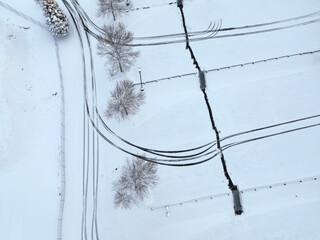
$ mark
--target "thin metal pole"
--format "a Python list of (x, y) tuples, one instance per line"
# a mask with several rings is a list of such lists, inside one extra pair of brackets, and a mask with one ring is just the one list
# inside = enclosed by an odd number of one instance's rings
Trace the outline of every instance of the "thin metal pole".
[(141, 69), (141, 68), (139, 65), (138, 68), (139, 74), (141, 87), (140, 90), (143, 91), (144, 91), (142, 80)]

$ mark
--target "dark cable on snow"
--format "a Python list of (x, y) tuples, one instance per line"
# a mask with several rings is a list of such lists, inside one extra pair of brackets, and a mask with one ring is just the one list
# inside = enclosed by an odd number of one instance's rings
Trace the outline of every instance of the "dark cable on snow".
[[(185, 165), (187, 166), (191, 166), (192, 165), (199, 164), (199, 162), (201, 162), (202, 163), (207, 161), (209, 159), (204, 159), (198, 162), (194, 162), (190, 164), (190, 163)], [(110, 144), (115, 144), (111, 141), (106, 137), (105, 137), (101, 131), (98, 131), (99, 135), (103, 137), (105, 140), (109, 141)], [(152, 158), (148, 158), (150, 159), (148, 160), (155, 161), (160, 164), (160, 160), (161, 162), (163, 159)], [(97, 126), (95, 126), (93, 121), (90, 116), (90, 121), (91, 121), (93, 125), (96, 130), (100, 130), (99, 129)], [(86, 103), (87, 107), (88, 114), (90, 114), (89, 112), (89, 108), (88, 103)], [(178, 164), (174, 164), (174, 166), (184, 166), (180, 164)], [(187, 159), (182, 159), (178, 161), (184, 161), (184, 160), (188, 161), (191, 159), (185, 160)], [(211, 159), (215, 157), (218, 154), (214, 154)], [(136, 155), (134, 156), (140, 157), (140, 155)], [(98, 114), (98, 110), (96, 108), (96, 110)], [(131, 154), (133, 154), (132, 151)], [(170, 161), (169, 158), (168, 160)], [(204, 144), (203, 146), (205, 146)], [(125, 150), (124, 148), (123, 150)], [(165, 150), (164, 152), (166, 152)], [(101, 116), (100, 117), (101, 119)]]
[(207, 107), (209, 114), (210, 120), (212, 125), (212, 129), (213, 129), (216, 136), (217, 149), (219, 152), (220, 157), (223, 168), (224, 174), (226, 178), (228, 181), (228, 186), (232, 193), (234, 202), (234, 208), (235, 214), (240, 215), (241, 215), (243, 211), (242, 208), (240, 194), (236, 185), (234, 185), (232, 180), (228, 172), (228, 171), (224, 155), (223, 150), (221, 147), (221, 144), (219, 132), (215, 124), (212, 111), (206, 92), (205, 87), (206, 89), (205, 78), (205, 72), (200, 70), (201, 69), (196, 59), (192, 49), (189, 43), (188, 33), (187, 31), (185, 19), (183, 9), (183, 5), (182, 0), (177, 1), (177, 5), (180, 10), (180, 11), (182, 18), (186, 39), (186, 48), (189, 50), (193, 63), (198, 71), (200, 79), (200, 87), (204, 95), (204, 97)]

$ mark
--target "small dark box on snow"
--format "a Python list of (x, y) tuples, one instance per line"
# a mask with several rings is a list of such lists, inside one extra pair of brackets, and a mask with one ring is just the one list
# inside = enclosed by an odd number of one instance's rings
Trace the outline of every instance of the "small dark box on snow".
[(239, 190), (238, 190), (237, 186), (234, 186), (232, 190), (234, 205), (234, 210), (236, 215), (241, 215), (243, 211), (241, 203), (240, 194)]
[(206, 89), (206, 82), (205, 71), (200, 71), (199, 74), (200, 88), (202, 90)]

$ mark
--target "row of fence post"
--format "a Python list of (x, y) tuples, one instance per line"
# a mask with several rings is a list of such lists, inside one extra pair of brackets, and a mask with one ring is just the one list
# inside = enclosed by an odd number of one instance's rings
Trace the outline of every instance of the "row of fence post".
[(131, 9), (126, 11), (127, 12), (135, 11), (140, 10), (145, 10), (150, 8), (153, 7), (168, 5), (172, 5), (178, 2), (174, 1), (172, 2), (170, 2), (163, 4), (152, 5), (144, 6), (135, 7)]
[[(307, 182), (320, 180), (320, 175), (316, 175), (318, 176), (309, 177), (296, 180), (288, 181), (272, 184), (254, 187), (248, 188), (241, 190), (240, 191), (241, 194), (245, 193), (254, 192), (261, 190), (272, 189), (278, 187), (282, 187), (289, 186), (293, 184), (297, 184)], [(150, 207), (150, 210), (155, 211), (153, 210), (165, 209), (166, 211), (166, 216), (170, 215), (169, 209), (173, 207), (182, 206), (192, 203), (198, 203), (202, 201), (209, 200), (213, 200), (213, 199), (222, 197), (231, 196), (231, 194), (229, 193), (221, 193), (219, 194), (211, 195), (197, 198), (184, 201), (177, 203), (169, 204), (158, 206)]]
[[(320, 49), (317, 49), (317, 50), (305, 52), (298, 53), (280, 56), (266, 59), (249, 62), (238, 64), (223, 67), (219, 68), (216, 68), (205, 70), (205, 74), (206, 73), (217, 71), (229, 70), (234, 68), (243, 67), (256, 64), (270, 62), (270, 61), (274, 61), (286, 58), (302, 56), (311, 54), (315, 54), (320, 53)], [(174, 79), (176, 78), (180, 78), (198, 74), (198, 72), (193, 72), (191, 73), (181, 74), (168, 77), (161, 78), (152, 80), (146, 81), (142, 83), (144, 85), (152, 83), (156, 83), (161, 81)], [(134, 86), (139, 85), (141, 84), (139, 83), (135, 83)]]
[(60, 57), (59, 52), (59, 48), (57, 40), (54, 36), (54, 40), (56, 49), (56, 55), (59, 74), (60, 86), (60, 123), (61, 121), (60, 128), (61, 128), (60, 135), (60, 186), (59, 199), (60, 197), (59, 205), (57, 233), (57, 240), (62, 240), (63, 220), (64, 211), (65, 197), (66, 180), (65, 177), (65, 110), (64, 89), (64, 85)]

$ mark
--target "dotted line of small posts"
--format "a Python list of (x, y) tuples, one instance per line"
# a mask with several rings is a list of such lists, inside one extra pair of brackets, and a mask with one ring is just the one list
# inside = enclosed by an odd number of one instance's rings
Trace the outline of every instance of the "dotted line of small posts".
[[(174, 207), (183, 206), (187, 204), (196, 203), (198, 203), (202, 201), (211, 200), (222, 197), (230, 196), (233, 194), (231, 193), (219, 193), (221, 194), (216, 194), (202, 197), (188, 200), (177, 203), (170, 204), (152, 207), (150, 207), (151, 212), (152, 211), (156, 210), (165, 209), (166, 211), (166, 216), (169, 217), (170, 215), (170, 208)], [(256, 192), (260, 190), (265, 190), (270, 189), (268, 190), (278, 187), (285, 187), (290, 185), (303, 183), (312, 181), (316, 181), (320, 180), (320, 175), (316, 175), (318, 176), (309, 177), (301, 179), (288, 181), (284, 182), (267, 185), (260, 186), (244, 189), (240, 191), (241, 193)]]
[[(226, 70), (229, 70), (234, 68), (243, 67), (250, 65), (256, 65), (254, 64), (264, 63), (272, 61), (275, 61), (288, 58), (302, 56), (307, 55), (320, 53), (320, 49), (312, 51), (298, 53), (280, 56), (266, 59), (243, 63), (239, 64), (231, 65), (219, 68), (216, 68), (205, 70), (206, 73), (215, 72)], [(142, 84), (144, 85), (152, 83), (156, 83), (161, 81), (168, 80), (185, 77), (195, 75), (199, 74), (197, 73), (199, 72), (194, 72), (192, 73), (191, 73), (176, 75), (168, 77), (152, 80), (141, 83), (135, 83), (134, 86)]]
[(57, 238), (57, 240), (61, 240), (62, 238), (62, 227), (64, 211), (65, 199), (66, 178), (65, 175), (65, 114), (64, 83), (62, 72), (61, 62), (59, 52), (59, 48), (58, 43), (56, 37), (53, 37), (55, 42), (56, 52), (57, 63), (59, 72), (60, 88), (60, 113), (61, 111), (60, 118), (60, 128), (61, 130), (60, 139), (60, 190), (59, 194), (60, 200), (58, 216)]
[(157, 4), (145, 6), (135, 7), (131, 9), (126, 11), (126, 12), (130, 12), (134, 11), (143, 10), (150, 9), (148, 8), (155, 7), (168, 5), (172, 5), (177, 3), (177, 1), (172, 1), (174, 2), (170, 2), (163, 4)]

